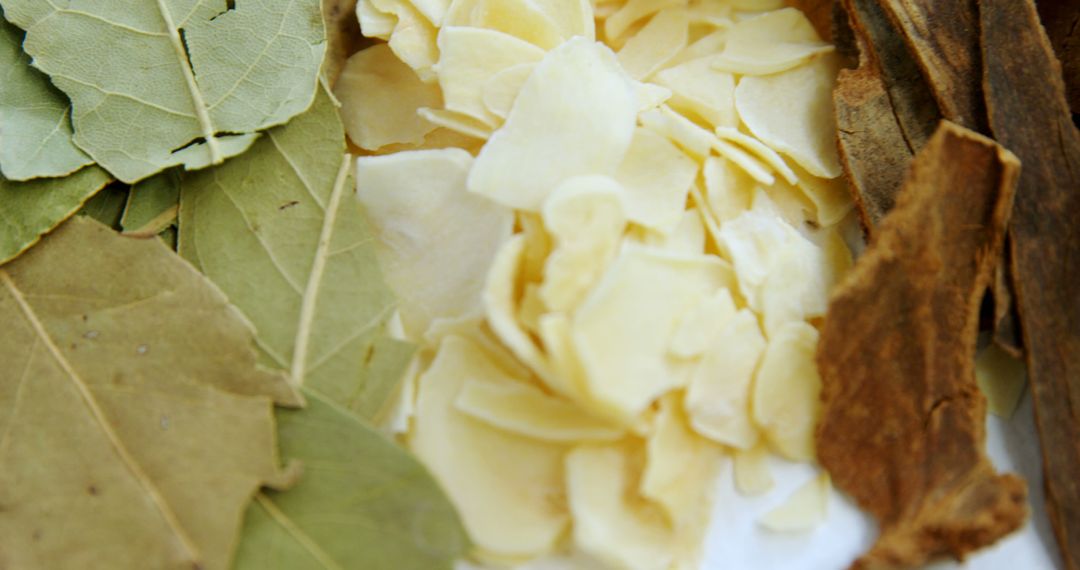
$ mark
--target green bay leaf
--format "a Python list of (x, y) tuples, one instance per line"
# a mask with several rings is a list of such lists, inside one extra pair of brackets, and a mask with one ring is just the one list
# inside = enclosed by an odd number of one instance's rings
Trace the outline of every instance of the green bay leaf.
[(178, 173), (174, 170), (168, 170), (134, 185), (128, 193), (120, 224), (126, 234), (148, 236), (157, 234), (174, 223), (178, 212), (180, 185)]
[(30, 58), (22, 50), (23, 33), (0, 15), (0, 108), (0, 170), (8, 180), (23, 181), (34, 178), (64, 176), (92, 163), (91, 159), (73, 144), (69, 114), (70, 106), (66, 97), (50, 84), (47, 76), (31, 67)]
[(324, 29), (319, 0), (240, 0), (232, 9), (226, 0), (144, 0), (136, 2), (117, 0), (43, 2), (39, 0), (0, 0), (8, 20), (27, 31), (23, 48), (71, 101), (75, 144), (118, 178), (130, 184), (171, 166), (202, 168), (244, 151), (255, 140), (251, 133), (283, 123), (309, 107), (313, 99), (325, 48)]
[(76, 217), (58, 228), (35, 247), (0, 270), (0, 448), (0, 534), (5, 568), (202, 568), (220, 570), (228, 567), (249, 499), (260, 485), (281, 480), (270, 397), (296, 404), (297, 399), (282, 375), (257, 367), (251, 327), (220, 291), (157, 240), (125, 238), (87, 217)]
[(451, 504), (425, 469), (415, 461), (402, 459), (401, 450), (362, 423), (353, 414), (317, 393), (308, 392), (307, 409), (279, 411), (278, 422), (283, 456), (302, 461), (303, 475), (298, 485), (286, 492), (268, 491), (257, 496), (245, 519), (244, 537), (237, 555), (236, 570), (288, 569), (293, 570), (343, 569), (388, 570), (445, 570), (468, 549), (468, 538)]
[(107, 185), (88, 200), (83, 205), (76, 213), (76, 215), (89, 217), (117, 231), (121, 230), (120, 223), (129, 193), (129, 189), (126, 185), (119, 183), (113, 183)]
[(88, 166), (71, 175), (60, 178), (42, 178), (21, 182), (10, 181), (0, 176), (0, 265), (15, 257), (38, 241), (41, 236), (55, 227), (73, 214), (89, 199), (101, 190), (110, 180), (109, 174), (95, 166)]
[[(266, 132), (247, 153), (215, 168), (187, 174), (182, 181), (179, 223), (179, 252), (218, 284), (255, 325), (265, 362), (285, 369), (307, 397), (309, 408), (297, 412), (279, 411), (284, 458), (303, 462), (306, 474), (294, 490), (260, 495), (249, 511), (236, 567), (243, 569), (283, 568), (448, 569), (465, 550), (464, 531), (448, 500), (416, 459), (372, 428), (369, 422), (388, 406), (414, 350), (412, 345), (387, 337), (384, 324), (394, 310), (394, 299), (379, 271), (366, 218), (353, 194), (350, 174), (352, 159), (346, 155), (343, 129), (330, 96), (320, 91), (312, 108), (286, 125)], [(414, 534), (401, 534), (404, 523), (418, 525)]]

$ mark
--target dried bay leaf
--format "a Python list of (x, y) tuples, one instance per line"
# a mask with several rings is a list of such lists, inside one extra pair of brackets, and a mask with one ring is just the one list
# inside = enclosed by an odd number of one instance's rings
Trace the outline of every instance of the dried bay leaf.
[(946, 121), (916, 157), (895, 208), (883, 221), (873, 242), (833, 295), (818, 345), (817, 361), (822, 381), (822, 416), (816, 432), (817, 455), (836, 485), (879, 521), (881, 534), (872, 548), (852, 568), (912, 568), (949, 555), (957, 560), (1019, 528), (1026, 517), (1026, 486), (1019, 477), (997, 474), (984, 451), (986, 400), (977, 387), (973, 364), (982, 295), (991, 279), (1003, 243), (1019, 171), (1019, 160), (989, 139)]
[(39, 177), (54, 177), (68, 175), (94, 162), (73, 144), (69, 114), (70, 105), (65, 96), (53, 87), (45, 75), (31, 67), (30, 58), (22, 51), (23, 33), (5, 20), (0, 12), (0, 69), (4, 70), (0, 76), (0, 169), (8, 180), (22, 181)]
[(174, 170), (168, 170), (134, 185), (128, 192), (120, 224), (127, 235), (150, 236), (157, 234), (175, 222), (178, 213), (180, 188), (179, 173)]
[(371, 420), (395, 391), (401, 378), (394, 371), (403, 370), (412, 354), (412, 346), (389, 338), (382, 327), (394, 309), (394, 299), (378, 268), (370, 231), (350, 181), (351, 160), (345, 154), (344, 132), (334, 104), (321, 90), (312, 108), (286, 125), (269, 131), (248, 153), (216, 168), (188, 174), (181, 183), (180, 254), (208, 275), (254, 323), (265, 362), (288, 371), (294, 384), (325, 393), (331, 399)]
[(423, 466), (347, 411), (315, 392), (308, 392), (308, 407), (301, 411), (283, 410), (278, 412), (279, 436), (283, 457), (301, 460), (304, 474), (299, 483), (287, 492), (266, 491), (258, 496), (246, 515), (244, 534), (235, 564), (235, 570), (263, 570), (269, 568), (286, 568), (290, 570), (356, 569), (373, 570), (449, 570), (468, 550), (468, 539), (453, 507)]
[(1080, 225), (1080, 132), (1072, 122), (1060, 66), (1041, 25), (1033, 2), (981, 0), (981, 19), (985, 93), (991, 129), (995, 137), (1023, 161), (1011, 230), (1011, 270), (1043, 452), (1047, 506), (1066, 568), (1080, 568), (1080, 431), (1075, 402), (1080, 402)]
[(228, 568), (247, 502), (259, 485), (280, 479), (270, 398), (295, 398), (283, 376), (257, 368), (251, 327), (216, 288), (157, 241), (123, 238), (93, 220), (79, 217), (64, 224), (29, 252), (0, 270), (0, 379), (0, 536), (5, 537), (0, 563), (10, 568)]
[(0, 175), (0, 264), (7, 262), (37, 242), (40, 236), (51, 230), (77, 211), (84, 203), (104, 187), (111, 180), (106, 172), (95, 166), (88, 166), (69, 176), (55, 179), (37, 179), (24, 182), (9, 181)]
[(55, 85), (71, 99), (75, 144), (116, 177), (130, 184), (171, 166), (182, 165), (189, 169), (205, 167), (245, 151), (254, 140), (254, 132), (283, 123), (309, 107), (314, 97), (320, 65), (326, 48), (319, 0), (298, 0), (282, 4), (265, 0), (245, 0), (234, 4), (225, 0), (166, 0), (131, 2), (112, 0), (79, 4), (79, 9), (70, 9), (69, 2), (56, 3), (33, 0), (0, 0), (7, 19), (28, 32), (22, 48), (34, 59), (34, 66), (49, 75)]
[(112, 229), (119, 231), (121, 227), (120, 223), (129, 193), (129, 188), (121, 183), (114, 182), (107, 185), (95, 194), (77, 211), (76, 215), (89, 217)]
[(383, 328), (395, 304), (378, 268), (372, 238), (349, 177), (352, 161), (345, 153), (344, 130), (330, 97), (321, 91), (311, 109), (286, 125), (269, 131), (248, 153), (214, 169), (189, 174), (181, 184), (180, 253), (212, 278), (255, 323), (265, 361), (287, 370), (307, 398), (310, 407), (300, 412), (279, 411), (283, 457), (302, 460), (307, 475), (288, 493), (260, 493), (248, 511), (237, 565), (240, 569), (273, 567), (304, 568), (448, 568), (468, 547), (461, 524), (445, 496), (411, 455), (380, 435), (366, 422), (380, 415), (398, 388), (414, 346), (388, 338)]

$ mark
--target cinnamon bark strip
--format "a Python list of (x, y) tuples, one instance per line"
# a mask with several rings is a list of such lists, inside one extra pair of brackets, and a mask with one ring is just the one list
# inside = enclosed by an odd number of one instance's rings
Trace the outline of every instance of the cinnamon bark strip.
[(1043, 455), (1047, 507), (1066, 567), (1080, 569), (1080, 134), (1071, 119), (1061, 72), (1032, 0), (982, 0), (980, 4), (986, 99), (991, 128), (996, 139), (1019, 156), (1023, 163), (1011, 231), (1012, 273)]
[(839, 136), (838, 144), (842, 163), (864, 226), (871, 236), (877, 223), (892, 207), (903, 179), (903, 174), (911, 156), (925, 144), (940, 119), (940, 112), (920, 71), (893, 25), (875, 1), (842, 0), (860, 52), (858, 69), (841, 71), (834, 96)]
[(946, 121), (915, 158), (894, 209), (881, 223), (876, 238), (831, 298), (816, 357), (822, 380), (823, 413), (816, 434), (817, 455), (836, 485), (876, 518), (882, 531), (875, 545), (851, 566), (857, 569), (910, 568), (947, 556), (959, 559), (1020, 527), (1027, 515), (1025, 482), (1013, 475), (998, 475), (984, 453), (986, 402), (976, 383), (973, 371), (980, 305), (1003, 243), (1019, 169), (1017, 158), (986, 137)]
[(1037, 7), (1040, 17), (1058, 59), (1061, 63), (1068, 101), (1073, 115), (1080, 113), (1080, 0), (1038, 0)]

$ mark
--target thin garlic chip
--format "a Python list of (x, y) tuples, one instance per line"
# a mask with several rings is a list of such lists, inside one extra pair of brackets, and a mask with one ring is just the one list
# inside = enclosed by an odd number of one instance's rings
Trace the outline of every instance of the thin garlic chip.
[(572, 343), (572, 324), (569, 317), (562, 313), (548, 313), (539, 318), (539, 334), (550, 363), (555, 373), (549, 377), (553, 382), (547, 384), (548, 388), (574, 402), (582, 409), (593, 410), (597, 407), (586, 391), (583, 370)]
[(987, 399), (989, 412), (1006, 419), (1011, 418), (1023, 393), (1026, 382), (1026, 368), (1023, 361), (1012, 356), (995, 344), (991, 344), (977, 355), (975, 363), (975, 374), (979, 387)]
[(742, 11), (755, 12), (760, 12), (782, 8), (785, 4), (785, 0), (727, 0), (727, 2), (733, 9)]
[(768, 462), (769, 454), (766, 443), (762, 441), (750, 449), (741, 450), (735, 449), (733, 456), (733, 468), (734, 480), (737, 491), (744, 496), (758, 496), (767, 492), (774, 486), (774, 481), (770, 472)]
[(839, 65), (836, 56), (827, 54), (799, 67), (777, 74), (758, 77), (742, 77), (735, 91), (736, 108), (742, 120), (753, 135), (777, 151), (790, 157), (812, 175), (829, 179), (839, 177), (841, 170), (835, 141), (836, 129), (831, 95)]
[(631, 143), (636, 120), (634, 92), (610, 50), (600, 44), (575, 37), (551, 52), (538, 64), (523, 87), (503, 127), (494, 133), (481, 151), (468, 178), (469, 189), (511, 207), (533, 211), (538, 210), (549, 193), (563, 181), (574, 176), (593, 174), (613, 175)]
[(569, 516), (561, 496), (564, 492), (563, 459), (566, 447), (510, 434), (477, 421), (458, 410), (454, 404), (467, 380), (500, 384), (520, 381), (509, 377), (487, 357), (484, 351), (464, 338), (450, 336), (443, 341), (430, 367), (419, 379), (414, 429), (408, 445), (440, 483), (457, 509), (474, 544), (482, 553), (505, 558), (522, 558), (543, 555), (551, 551), (569, 524)]
[(487, 82), (500, 72), (519, 65), (535, 63), (543, 59), (545, 51), (516, 37), (494, 30), (453, 26), (443, 28), (438, 35), (440, 57), (435, 69), (443, 95), (445, 109), (465, 114), (492, 126), (499, 123), (499, 117), (488, 110), (484, 103), (484, 92)]
[(637, 22), (664, 9), (683, 5), (685, 0), (628, 0), (619, 10), (608, 17), (604, 23), (604, 36), (608, 42), (617, 40)]
[(438, 58), (438, 48), (436, 42), (437, 30), (429, 19), (420, 13), (409, 0), (371, 0), (374, 7), (383, 13), (396, 15), (397, 21), (387, 44), (397, 57), (411, 67), (424, 82), (433, 82), (435, 78), (432, 69)]
[(568, 39), (577, 36), (583, 37), (591, 41), (595, 40), (596, 24), (594, 20), (593, 3), (589, 0), (537, 0), (536, 7), (553, 21), (563, 37)]
[(781, 505), (767, 513), (757, 521), (761, 526), (771, 531), (778, 532), (802, 532), (811, 530), (823, 521), (826, 515), (830, 485), (828, 473), (822, 472), (799, 488)]
[(423, 83), (412, 69), (397, 58), (386, 44), (378, 44), (355, 54), (348, 59), (335, 85), (334, 95), (342, 103), (341, 114), (349, 140), (365, 150), (375, 150), (390, 144), (422, 144), (426, 134), (435, 129), (434, 125), (418, 116), (417, 110), (423, 107), (440, 105), (441, 99), (438, 87)]
[(729, 30), (724, 50), (713, 61), (713, 65), (720, 70), (747, 75), (764, 75), (777, 73), (791, 69), (822, 53), (833, 51), (833, 46), (820, 40), (811, 23), (801, 11), (795, 8), (784, 8), (741, 21)]
[(648, 245), (654, 245), (672, 252), (695, 255), (705, 253), (706, 245), (706, 229), (701, 215), (696, 206), (684, 211), (678, 226), (667, 235), (646, 230), (646, 237), (641, 243)]
[(713, 0), (691, 0), (688, 5), (691, 24), (703, 24), (716, 27), (725, 28), (731, 26), (732, 6), (724, 3)]
[(669, 100), (672, 96), (672, 92), (665, 87), (648, 82), (632, 81), (633, 86), (637, 103), (637, 111), (640, 113), (655, 109)]
[(750, 151), (768, 165), (790, 184), (798, 184), (798, 179), (795, 172), (783, 159), (779, 154), (755, 138), (745, 134), (732, 127), (717, 127), (715, 131), (718, 137), (736, 144)]
[(376, 252), (388, 283), (398, 296), (404, 329), (410, 339), (418, 340), (436, 318), (476, 317), (483, 314), (481, 299), (483, 280), (498, 250), (509, 237), (513, 226), (513, 212), (465, 190), (465, 179), (474, 159), (461, 149), (436, 150), (402, 152), (384, 156), (362, 157), (357, 160), (357, 196), (367, 213), (376, 237)]
[(723, 457), (722, 448), (706, 440), (690, 429), (687, 419), (679, 404), (677, 394), (673, 394), (661, 400), (660, 409), (646, 444), (647, 461), (641, 480), (640, 493), (663, 507), (674, 526), (681, 534), (688, 529), (702, 530), (711, 506), (711, 490)]
[(806, 322), (791, 322), (784, 325), (772, 335), (761, 361), (754, 384), (753, 405), (754, 420), (762, 430), (773, 449), (788, 459), (799, 461), (814, 460), (814, 430), (820, 410), (819, 396), (821, 384), (814, 359), (818, 340), (818, 331)]
[(722, 223), (735, 219), (751, 209), (754, 193), (754, 181), (730, 161), (722, 157), (709, 156), (705, 161), (703, 168), (707, 204), (713, 215)]
[(636, 34), (625, 43), (618, 53), (619, 62), (630, 76), (637, 80), (646, 80), (687, 46), (689, 22), (686, 8), (673, 8), (660, 11)]
[(555, 239), (556, 248), (547, 259), (539, 295), (548, 309), (554, 312), (572, 312), (578, 305), (599, 278), (615, 253), (627, 222), (623, 205), (625, 190), (612, 178), (604, 176), (583, 176), (570, 179), (560, 185), (543, 204), (542, 217), (549, 232)]
[(449, 8), (452, 0), (408, 0), (416, 9), (420, 13), (432, 24), (437, 27), (442, 26), (445, 15)]
[(573, 532), (576, 544), (587, 554), (612, 567), (630, 570), (654, 570), (669, 567), (674, 557), (675, 538), (661, 510), (635, 495), (635, 450), (626, 445), (583, 445), (577, 447), (566, 456), (566, 488), (570, 510), (573, 516)]
[(517, 319), (517, 305), (518, 277), (523, 264), (526, 244), (523, 234), (517, 234), (508, 240), (498, 252), (490, 267), (483, 292), (483, 301), (489, 325), (498, 338), (527, 366), (538, 376), (550, 385), (556, 383), (547, 360)]
[(672, 109), (685, 114), (696, 115), (714, 127), (737, 125), (737, 118), (734, 99), (735, 81), (732, 74), (713, 69), (709, 57), (701, 57), (663, 70), (656, 74), (655, 82), (670, 89), (673, 95), (669, 103)]
[(535, 68), (535, 64), (530, 63), (511, 66), (491, 76), (484, 84), (482, 88), (482, 101), (486, 110), (491, 114), (502, 119), (507, 118), (520, 91)]
[(762, 163), (738, 147), (722, 140), (713, 133), (674, 111), (666, 105), (662, 105), (659, 109), (642, 113), (640, 119), (643, 126), (665, 135), (692, 155), (703, 160), (713, 151), (729, 159), (761, 184), (772, 185), (776, 179)]
[(601, 419), (590, 416), (575, 404), (547, 394), (537, 387), (521, 382), (497, 383), (471, 380), (466, 383), (455, 402), (457, 409), (475, 419), (501, 430), (538, 440), (563, 443), (616, 441), (623, 436), (623, 430)]
[(586, 386), (591, 397), (603, 408), (602, 413), (628, 423), (638, 416), (658, 397), (669, 390), (684, 385), (686, 377), (675, 358), (669, 354), (670, 340), (684, 314), (702, 299), (731, 282), (730, 270), (715, 256), (685, 256), (628, 244), (579, 309), (574, 318), (573, 342), (585, 373)]
[(682, 219), (688, 193), (697, 175), (698, 163), (665, 137), (650, 129), (639, 127), (634, 132), (631, 144), (614, 177), (626, 188), (625, 196), (627, 217), (638, 224), (665, 234), (671, 232)]
[(544, 13), (531, 0), (453, 0), (443, 20), (443, 27), (458, 26), (481, 28), (498, 31), (514, 36), (545, 50), (553, 49), (567, 39), (561, 32), (557, 23)]
[(492, 126), (469, 115), (444, 109), (420, 108), (417, 112), (420, 117), (432, 124), (475, 139), (484, 140), (488, 139), (492, 132)]
[(373, 0), (358, 0), (356, 7), (356, 11), (361, 31), (365, 37), (374, 38), (385, 40), (389, 39), (397, 22), (397, 18), (395, 15), (383, 12), (374, 6)]
[(854, 205), (844, 179), (840, 177), (829, 179), (820, 178), (811, 174), (796, 164), (791, 166), (798, 179), (797, 186), (802, 192), (815, 206), (815, 221), (821, 227), (830, 227), (839, 223), (853, 209)]
[(786, 222), (765, 194), (759, 190), (753, 209), (722, 225), (716, 239), (724, 255), (732, 262), (739, 284), (739, 290), (746, 299), (749, 307), (763, 316), (766, 334), (771, 335), (779, 326), (791, 321), (798, 321), (823, 315), (827, 306), (828, 294), (837, 278), (836, 271), (830, 265), (823, 249)]
[(688, 62), (705, 58), (703, 65), (707, 65), (712, 70), (711, 57), (722, 51), (727, 39), (727, 29), (719, 29), (710, 32), (703, 36), (691, 39), (691, 43), (667, 64), (669, 68), (681, 65)]
[(547, 312), (547, 308), (540, 295), (540, 284), (533, 282), (526, 282), (518, 311), (518, 318), (523, 328), (533, 334), (539, 334), (539, 321), (541, 316)]
[(766, 345), (755, 315), (747, 309), (742, 309), (726, 321), (722, 331), (705, 354), (696, 370), (685, 397), (685, 406), (693, 427), (700, 434), (719, 443), (740, 449), (750, 449), (758, 440), (758, 431), (751, 417), (750, 401), (755, 369)]
[(724, 333), (729, 321), (736, 315), (737, 308), (730, 289), (719, 289), (714, 295), (705, 298), (682, 318), (671, 341), (670, 350), (673, 355), (683, 358), (692, 358), (700, 356), (718, 343)]

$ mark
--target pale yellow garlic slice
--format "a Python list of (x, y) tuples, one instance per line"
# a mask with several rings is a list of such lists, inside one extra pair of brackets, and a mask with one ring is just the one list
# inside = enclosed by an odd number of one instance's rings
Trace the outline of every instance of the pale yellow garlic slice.
[(650, 231), (648, 235), (655, 241), (647, 241), (643, 243), (651, 244), (676, 253), (693, 254), (700, 254), (705, 253), (706, 243), (706, 229), (702, 218), (696, 206), (684, 211), (679, 223), (671, 233), (666, 235)]
[(715, 131), (718, 137), (736, 144), (748, 150), (765, 163), (790, 184), (795, 184), (799, 181), (795, 172), (783, 159), (779, 154), (755, 138), (745, 134), (732, 127), (717, 127)]
[(491, 363), (484, 352), (468, 341), (457, 337), (448, 337), (443, 341), (431, 366), (419, 379), (414, 431), (409, 441), (411, 448), (441, 484), (456, 507), (474, 544), (482, 553), (503, 558), (524, 558), (544, 555), (552, 550), (570, 522), (569, 512), (563, 501), (564, 486), (563, 463), (566, 447), (510, 434), (477, 421), (459, 411), (454, 404), (467, 380), (500, 384), (517, 381)]
[(691, 43), (687, 47), (668, 62), (667, 67), (674, 67), (695, 60), (706, 58), (706, 62), (711, 70), (711, 57), (719, 53), (723, 48), (726, 42), (727, 34), (727, 29), (718, 29), (712, 31), (705, 35), (700, 37), (691, 39)]
[(636, 113), (634, 93), (611, 51), (599, 44), (577, 37), (549, 53), (536, 67), (521, 90), (502, 128), (495, 132), (481, 151), (468, 178), (469, 189), (511, 207), (534, 211), (538, 210), (549, 193), (563, 181), (574, 176), (593, 174), (613, 175), (632, 140)]
[(586, 390), (583, 370), (572, 343), (572, 324), (568, 315), (561, 313), (548, 313), (539, 318), (539, 335), (554, 373), (552, 375), (553, 382), (548, 385), (555, 392), (574, 402), (582, 409), (591, 410), (598, 409), (598, 405), (592, 400)]
[(646, 444), (647, 460), (641, 480), (640, 491), (642, 495), (662, 506), (676, 529), (683, 531), (693, 528), (701, 530), (710, 510), (712, 490), (724, 454), (721, 447), (703, 438), (692, 430), (680, 405), (678, 394), (674, 393), (661, 400), (660, 409)]
[(356, 7), (356, 11), (361, 31), (364, 36), (371, 38), (376, 38), (385, 40), (389, 39), (397, 22), (397, 18), (395, 15), (383, 12), (374, 6), (373, 0), (358, 0)]
[(655, 14), (646, 25), (625, 43), (618, 52), (618, 58), (621, 65), (632, 78), (638, 80), (646, 80), (656, 71), (660, 69), (686, 47), (688, 39), (689, 18), (685, 8), (668, 8)]
[(359, 147), (372, 151), (396, 143), (417, 144), (423, 143), (425, 135), (437, 127), (418, 116), (417, 109), (440, 104), (441, 97), (437, 86), (424, 84), (410, 67), (397, 58), (386, 44), (378, 44), (355, 54), (348, 59), (335, 85), (334, 95), (342, 103), (341, 114), (348, 137)]
[(672, 92), (665, 87), (649, 82), (643, 82), (631, 80), (635, 94), (637, 105), (637, 112), (640, 113), (655, 109), (667, 102), (672, 96)]
[(625, 187), (626, 214), (630, 220), (661, 233), (667, 233), (673, 230), (682, 219), (688, 193), (697, 175), (698, 163), (663, 136), (650, 129), (639, 127), (634, 132), (631, 144), (614, 177)]
[(661, 510), (651, 503), (635, 496), (636, 479), (635, 472), (640, 473), (628, 444), (618, 445), (581, 445), (570, 452), (566, 459), (566, 485), (570, 509), (573, 515), (573, 534), (577, 546), (590, 555), (612, 567), (629, 570), (654, 570), (667, 568), (674, 558), (675, 537)]
[(499, 31), (519, 38), (545, 50), (553, 49), (566, 39), (562, 34), (557, 23), (544, 13), (531, 0), (453, 0), (443, 20), (443, 27), (460, 26), (483, 28)]
[(595, 40), (596, 24), (594, 20), (593, 3), (589, 0), (535, 0), (536, 7), (553, 21), (563, 37), (568, 39), (577, 36), (583, 37), (591, 41)]
[(818, 339), (818, 331), (805, 322), (789, 322), (782, 326), (770, 338), (755, 379), (753, 399), (753, 417), (774, 450), (790, 460), (807, 461), (814, 459), (814, 430), (820, 411), (819, 397), (821, 385), (814, 358)]
[(438, 48), (436, 42), (437, 30), (430, 20), (419, 12), (413, 4), (406, 0), (371, 0), (374, 7), (384, 14), (393, 14), (397, 20), (388, 42), (390, 48), (398, 58), (410, 66), (423, 81), (429, 83), (434, 82), (435, 76), (432, 67), (438, 59)]
[(530, 63), (511, 66), (491, 76), (484, 84), (482, 88), (482, 99), (485, 109), (494, 116), (505, 119), (508, 115), (521, 89), (536, 66)]
[(500, 124), (499, 118), (488, 110), (483, 101), (485, 85), (497, 74), (511, 67), (535, 63), (543, 59), (545, 52), (534, 45), (511, 35), (488, 29), (452, 26), (442, 28), (438, 34), (439, 60), (435, 69), (443, 95), (445, 109), (463, 113), (492, 126)]
[(647, 408), (651, 402), (668, 390), (685, 385), (685, 375), (667, 349), (681, 317), (704, 298), (730, 282), (729, 269), (715, 256), (687, 256), (626, 244), (621, 253), (574, 316), (573, 341), (584, 371), (588, 393), (603, 408), (600, 412), (624, 422), (630, 422)]
[(751, 209), (754, 192), (754, 181), (730, 161), (722, 157), (710, 156), (705, 160), (703, 168), (703, 177), (705, 185), (707, 204), (712, 214), (721, 222), (732, 220)]
[(698, 433), (719, 443), (740, 449), (750, 449), (758, 440), (758, 431), (751, 416), (751, 395), (755, 370), (767, 344), (755, 316), (749, 309), (742, 309), (726, 321), (719, 335), (706, 352), (696, 370), (686, 394), (685, 405), (692, 426)]
[(489, 138), (493, 130), (493, 126), (488, 124), (469, 115), (444, 109), (426, 108), (420, 108), (417, 112), (420, 117), (430, 123), (482, 141)]
[(719, 290), (713, 295), (706, 297), (681, 319), (671, 342), (670, 349), (671, 353), (682, 358), (692, 358), (701, 356), (718, 344), (729, 322), (736, 314), (738, 310), (730, 289), (724, 288)]
[(753, 135), (777, 151), (790, 157), (812, 175), (824, 178), (834, 178), (842, 174), (835, 141), (836, 131), (832, 99), (832, 91), (839, 66), (837, 57), (832, 54), (825, 54), (791, 70), (766, 76), (743, 77), (739, 82), (735, 92), (736, 107), (742, 120)]
[(766, 493), (773, 487), (774, 483), (768, 464), (769, 453), (765, 442), (761, 441), (752, 448), (743, 450), (735, 449), (733, 456), (733, 470), (735, 486), (739, 493), (746, 496), (757, 496)]
[(764, 75), (778, 73), (795, 67), (820, 54), (833, 51), (833, 46), (820, 40), (812, 25), (803, 13), (795, 8), (784, 8), (746, 19), (736, 24), (729, 30), (724, 50), (714, 59), (713, 64), (717, 69), (734, 73), (752, 75)]
[(521, 272), (526, 243), (523, 234), (517, 234), (504, 243), (491, 264), (484, 287), (482, 297), (488, 323), (495, 334), (510, 351), (538, 376), (550, 385), (558, 385), (558, 380), (554, 376), (548, 361), (517, 319), (518, 277)]
[(759, 183), (766, 185), (774, 184), (775, 178), (763, 164), (741, 149), (719, 138), (713, 133), (674, 111), (666, 105), (662, 105), (659, 109), (640, 114), (640, 120), (643, 126), (662, 133), (689, 153), (703, 161), (714, 151), (735, 163)]
[(811, 530), (823, 521), (826, 515), (830, 485), (828, 473), (822, 472), (799, 488), (781, 505), (762, 516), (758, 521), (761, 526), (771, 531), (778, 532), (802, 532)]
[(710, 57), (700, 57), (663, 70), (656, 74), (655, 82), (671, 89), (673, 95), (669, 105), (676, 111), (696, 115), (714, 127), (737, 125), (737, 118), (734, 99), (735, 81), (732, 74), (712, 69)]
[(730, 27), (733, 23), (731, 19), (732, 13), (732, 6), (722, 2), (718, 2), (714, 0), (691, 0), (688, 4), (688, 8), (691, 24), (697, 24), (708, 25), (713, 27), (724, 28)]
[(604, 21), (604, 36), (609, 43), (617, 40), (637, 22), (664, 9), (681, 6), (685, 0), (629, 0)]
[(975, 362), (975, 375), (980, 388), (987, 399), (989, 412), (1006, 419), (1012, 416), (1023, 393), (1026, 383), (1026, 367), (1023, 361), (1015, 358), (1000, 348), (994, 343), (979, 352)]
[(357, 163), (357, 196), (369, 217), (376, 237), (376, 252), (388, 283), (398, 296), (404, 328), (410, 339), (418, 340), (436, 318), (474, 317), (483, 314), (481, 299), (483, 279), (498, 250), (509, 237), (513, 224), (513, 212), (465, 190), (465, 179), (474, 159), (461, 149), (436, 150), (402, 152), (384, 156), (358, 158)]
[(626, 224), (623, 202), (627, 193), (618, 182), (608, 176), (583, 176), (569, 179), (558, 186), (543, 204), (542, 217), (549, 232), (555, 239), (556, 248), (547, 259), (544, 270), (544, 279), (538, 294), (548, 309), (554, 312), (573, 312), (602, 274), (617, 248)]
[(477, 381), (468, 381), (455, 401), (457, 409), (475, 419), (507, 432), (544, 441), (567, 443), (615, 441), (623, 436), (624, 430), (602, 419), (593, 417), (573, 403), (547, 394), (535, 386), (521, 382), (496, 383)]
[(795, 163), (792, 168), (798, 179), (797, 186), (803, 193), (815, 206), (815, 219), (820, 227), (830, 227), (838, 224), (855, 206), (846, 185), (846, 181), (841, 177), (827, 179), (814, 176)]

